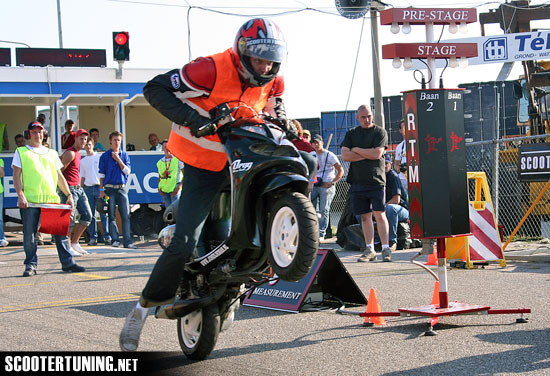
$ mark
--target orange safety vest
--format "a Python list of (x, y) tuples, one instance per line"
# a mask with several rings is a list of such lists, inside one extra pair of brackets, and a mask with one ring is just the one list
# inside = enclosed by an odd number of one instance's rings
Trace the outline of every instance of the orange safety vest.
[[(209, 117), (209, 111), (216, 106), (225, 102), (238, 101), (244, 102), (254, 109), (258, 113), (262, 111), (266, 105), (274, 80), (262, 87), (249, 87), (243, 93), (241, 80), (231, 55), (231, 48), (224, 52), (210, 56), (215, 64), (217, 75), (213, 89), (209, 97), (179, 98), (186, 103), (204, 117)], [(225, 151), (217, 134), (198, 138), (191, 135), (190, 128), (173, 123), (167, 146), (171, 153), (180, 160), (195, 167), (212, 171), (221, 171), (227, 163), (227, 158)], [(244, 117), (234, 113), (235, 118)], [(244, 111), (236, 111), (241, 113)]]

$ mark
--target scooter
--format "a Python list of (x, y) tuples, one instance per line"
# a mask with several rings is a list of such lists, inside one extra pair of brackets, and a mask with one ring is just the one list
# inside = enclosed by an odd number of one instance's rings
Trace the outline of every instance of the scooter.
[[(174, 303), (157, 308), (156, 318), (177, 319), (177, 330), (180, 347), (188, 359), (203, 360), (213, 351), (219, 334), (230, 327), (245, 291), (245, 286), (255, 287), (276, 278), (287, 281), (297, 281), (306, 276), (314, 262), (319, 247), (317, 214), (307, 195), (309, 169), (299, 152), (287, 138), (287, 130), (273, 118), (260, 117), (252, 108), (240, 102), (231, 102), (216, 107), (210, 112), (212, 121), (200, 129), (199, 133), (215, 129), (225, 149), (230, 166), (230, 185), (221, 191), (205, 224), (200, 243), (205, 250), (203, 254), (196, 249), (192, 259), (185, 265), (185, 272)], [(164, 250), (169, 246), (176, 224), (164, 228), (159, 235), (159, 243)], [(253, 112), (253, 117), (236, 119), (231, 115), (242, 109)], [(176, 219), (172, 206), (170, 220)]]

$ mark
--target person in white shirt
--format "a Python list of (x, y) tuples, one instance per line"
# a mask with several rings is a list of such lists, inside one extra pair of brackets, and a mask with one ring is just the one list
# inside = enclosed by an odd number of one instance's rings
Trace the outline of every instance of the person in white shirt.
[(150, 133), (148, 137), (149, 144), (151, 145), (150, 149), (148, 150), (155, 151), (162, 151), (162, 145), (160, 142), (160, 140), (156, 133)]
[(406, 150), (405, 129), (405, 124), (404, 120), (401, 120), (400, 125), (400, 131), (403, 137), (403, 141), (396, 147), (396, 151), (393, 168), (397, 172), (402, 184), (405, 195), (408, 195), (408, 183), (407, 178), (405, 172), (401, 172), (401, 165), (407, 166)]
[(330, 207), (336, 192), (335, 184), (344, 176), (344, 170), (335, 154), (329, 151), (324, 149), (323, 138), (319, 135), (315, 135), (311, 143), (316, 153), (319, 166), (317, 173), (317, 180), (314, 185), (311, 195), (311, 200), (315, 208), (318, 200), (318, 211), (321, 216), (319, 223), (319, 240), (324, 240), (329, 221)]
[[(98, 241), (97, 222), (95, 212), (96, 204), (99, 199), (100, 192), (99, 163), (99, 159), (102, 154), (94, 152), (94, 141), (90, 137), (84, 147), (86, 153), (86, 157), (82, 158), (80, 165), (81, 184), (83, 187), (87, 197), (91, 209), (93, 213), (91, 222), (88, 227), (87, 231), (90, 239), (88, 245), (91, 246), (97, 245)], [(103, 240), (106, 244), (111, 244), (111, 238), (109, 234), (108, 218), (106, 213), (100, 213), (100, 219), (104, 233)]]

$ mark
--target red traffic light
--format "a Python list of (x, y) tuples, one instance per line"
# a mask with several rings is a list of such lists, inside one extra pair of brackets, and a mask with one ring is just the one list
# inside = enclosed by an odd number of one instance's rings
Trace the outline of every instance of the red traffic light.
[(129, 42), (129, 32), (113, 32), (113, 57), (115, 61), (128, 61), (130, 53)]
[(115, 37), (114, 42), (120, 46), (121, 46), (125, 45), (128, 41), (129, 37), (128, 33), (124, 32), (119, 32)]

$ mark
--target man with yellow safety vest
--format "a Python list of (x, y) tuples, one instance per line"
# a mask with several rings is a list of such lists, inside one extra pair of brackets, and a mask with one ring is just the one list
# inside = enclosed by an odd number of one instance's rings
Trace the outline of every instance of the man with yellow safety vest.
[[(178, 69), (159, 75), (147, 83), (144, 88), (144, 95), (148, 102), (162, 114), (174, 122), (167, 146), (171, 153), (185, 164), (183, 185), (178, 210), (175, 233), (171, 243), (158, 259), (138, 303), (128, 316), (120, 334), (120, 346), (123, 351), (135, 351), (138, 347), (140, 333), (148, 313), (148, 307), (163, 305), (173, 300), (179, 283), (183, 275), (184, 267), (194, 249), (216, 195), (228, 181), (229, 174), (226, 154), (218, 136), (212, 133), (204, 137), (196, 137), (198, 130), (210, 121), (208, 111), (223, 103), (233, 101), (245, 102), (257, 112), (268, 112), (288, 125), (282, 97), (285, 85), (282, 76), (278, 75), (280, 66), (286, 55), (287, 48), (282, 32), (273, 21), (263, 18), (256, 18), (248, 21), (239, 29), (233, 47), (214, 55), (198, 58)], [(236, 118), (251, 115), (238, 112), (232, 114)]]
[(181, 171), (184, 167), (184, 164), (169, 151), (166, 146), (168, 141), (165, 140), (161, 143), (162, 149), (165, 155), (157, 163), (157, 169), (159, 174), (158, 185), (158, 192), (163, 197), (165, 208), (167, 208), (180, 197), (182, 182), (182, 176)]
[[(73, 199), (66, 181), (61, 171), (63, 165), (56, 151), (43, 146), (42, 142), (45, 132), (43, 125), (39, 122), (31, 122), (24, 134), (30, 141), (28, 145), (17, 148), (12, 161), (14, 187), (17, 193), (18, 199), (17, 205), (20, 209), (23, 226), (23, 244), (26, 257), (24, 262), (25, 266), (24, 277), (29, 277), (37, 274), (37, 250), (36, 235), (39, 227), (41, 210), (39, 207), (29, 207), (29, 203), (41, 204), (48, 203), (60, 203), (60, 198), (56, 191), (57, 186), (67, 197), (66, 203), (74, 207)], [(69, 252), (70, 246), (68, 236), (54, 235), (58, 255), (62, 265), (62, 270), (66, 272), (82, 272), (86, 269), (75, 263), (73, 257)]]

